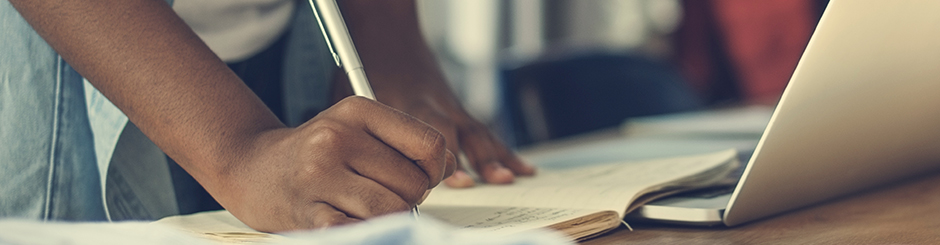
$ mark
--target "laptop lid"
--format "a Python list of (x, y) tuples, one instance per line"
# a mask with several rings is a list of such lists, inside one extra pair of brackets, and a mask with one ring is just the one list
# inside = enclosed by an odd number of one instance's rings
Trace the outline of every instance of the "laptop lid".
[(757, 219), (940, 168), (940, 1), (928, 0), (909, 1), (851, 0), (832, 0), (821, 19), (742, 177), (732, 195), (723, 217), (725, 225), (733, 226)]

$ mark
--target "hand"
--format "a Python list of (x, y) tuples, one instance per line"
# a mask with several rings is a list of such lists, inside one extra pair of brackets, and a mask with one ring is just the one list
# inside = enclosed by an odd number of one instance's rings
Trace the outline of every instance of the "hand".
[(455, 156), (446, 150), (443, 135), (428, 125), (408, 115), (371, 100), (359, 97), (351, 97), (341, 101), (299, 127), (291, 129), (278, 129), (266, 132), (244, 148), (246, 154), (222, 172), (210, 190), (220, 203), (246, 224), (255, 229), (270, 232), (327, 227), (345, 224), (390, 213), (408, 211), (420, 201), (427, 190), (435, 186), (444, 178), (452, 174), (455, 168)]

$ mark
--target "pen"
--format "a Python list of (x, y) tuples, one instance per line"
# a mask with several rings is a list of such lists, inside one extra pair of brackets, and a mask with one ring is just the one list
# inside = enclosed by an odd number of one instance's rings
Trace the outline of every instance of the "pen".
[[(363, 66), (350, 34), (335, 0), (308, 0), (310, 4), (312, 11), (324, 36), (327, 45), (330, 50), (334, 60), (338, 66), (342, 67), (346, 73), (355, 95), (362, 96), (370, 99), (375, 100), (375, 96), (372, 90), (364, 71)], [(411, 212), (416, 216), (420, 214), (416, 205)]]
[(337, 65), (343, 68), (347, 75), (354, 91), (355, 95), (362, 96), (370, 99), (375, 100), (375, 97), (365, 73), (359, 56), (346, 25), (335, 0), (316, 0), (316, 5), (313, 0), (308, 0), (322, 32), (325, 38), (327, 46), (330, 50)]

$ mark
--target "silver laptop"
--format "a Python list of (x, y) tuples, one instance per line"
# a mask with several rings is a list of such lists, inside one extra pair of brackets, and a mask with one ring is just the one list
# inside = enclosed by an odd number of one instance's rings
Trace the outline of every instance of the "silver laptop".
[(764, 132), (733, 191), (727, 194), (709, 194), (673, 197), (648, 204), (630, 215), (628, 219), (641, 219), (675, 223), (734, 226), (898, 180), (940, 169), (940, 1), (930, 0), (905, 1), (861, 0), (831, 0)]

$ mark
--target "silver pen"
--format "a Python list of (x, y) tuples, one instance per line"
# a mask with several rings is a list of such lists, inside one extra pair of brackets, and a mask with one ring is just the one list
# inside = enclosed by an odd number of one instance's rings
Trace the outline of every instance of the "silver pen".
[[(334, 60), (338, 66), (342, 67), (346, 73), (355, 95), (362, 96), (370, 99), (375, 100), (375, 96), (367, 79), (362, 63), (340, 11), (339, 7), (335, 0), (308, 0), (310, 4), (312, 11), (324, 36), (326, 43), (332, 54)], [(416, 205), (411, 212), (416, 216), (420, 214)]]

